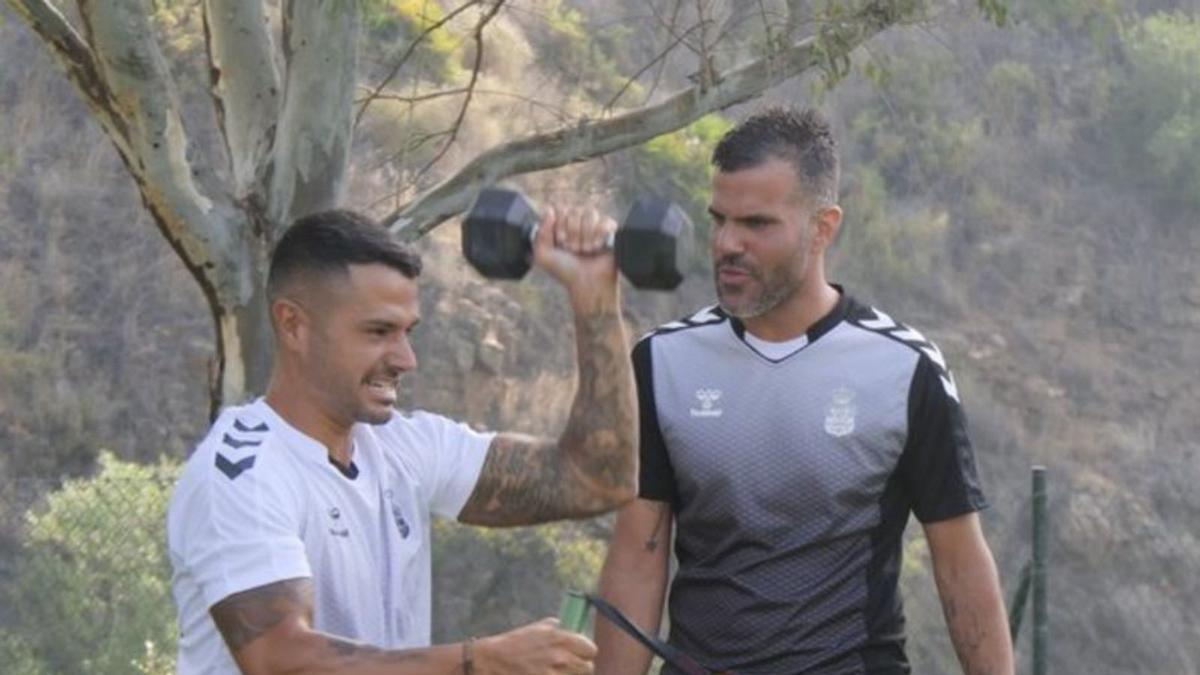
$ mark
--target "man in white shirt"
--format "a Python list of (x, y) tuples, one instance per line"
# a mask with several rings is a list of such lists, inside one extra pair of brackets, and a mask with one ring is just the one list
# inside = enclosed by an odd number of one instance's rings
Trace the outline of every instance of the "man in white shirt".
[(449, 645), (430, 646), (430, 533), (433, 514), (479, 525), (510, 526), (595, 515), (630, 501), (636, 492), (636, 400), (624, 326), (620, 317), (615, 262), (604, 241), (616, 224), (592, 211), (547, 212), (534, 243), (534, 261), (566, 287), (574, 313), (580, 376), (571, 416), (558, 440), (508, 433), (486, 434), (428, 412), (404, 415), (393, 409), (400, 376), (417, 365), (408, 335), (419, 319), (417, 280), (421, 260), (370, 219), (342, 210), (303, 217), (283, 235), (273, 255), (267, 290), (277, 351), (265, 398), (224, 411), (188, 462), (169, 506), (168, 535), (181, 633), (178, 669), (181, 674), (373, 673), (590, 673), (596, 647), (584, 637), (564, 631), (550, 618), (506, 633)]

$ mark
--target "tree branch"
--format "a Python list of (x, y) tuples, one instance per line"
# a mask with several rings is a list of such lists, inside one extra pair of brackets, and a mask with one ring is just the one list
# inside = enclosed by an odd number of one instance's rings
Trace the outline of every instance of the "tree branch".
[(669, 45), (627, 79), (620, 89), (606, 102), (602, 109), (604, 113), (611, 111), (618, 101), (633, 85), (641, 76), (657, 65), (665, 61), (668, 57), (682, 41), (694, 31), (700, 28), (700, 24), (695, 24), (680, 36), (673, 39)]
[(494, 18), (503, 6), (506, 0), (496, 0), (491, 8), (478, 22), (473, 32), (473, 38), (475, 49), (473, 66), (469, 81), (466, 87), (465, 96), (455, 120), (450, 127), (449, 136), (432, 158), (419, 170), (413, 180), (416, 184), (449, 150), (451, 146), (457, 138), (474, 95), (479, 76), (482, 70), (484, 47), (483, 33), (485, 28)]
[(27, 25), (38, 35), (65, 72), (66, 76), (96, 116), (105, 130), (119, 147), (127, 145), (128, 133), (127, 125), (117, 112), (112, 101), (112, 93), (98, 72), (92, 50), (61, 13), (46, 0), (7, 0), (9, 4)]
[(386, 77), (371, 92), (361, 105), (354, 119), (354, 126), (357, 127), (370, 104), (380, 97), (385, 88), (389, 85), (418, 47), (427, 37), (437, 30), (443, 27), (467, 9), (478, 4), (482, 0), (469, 0), (469, 1), (449, 12), (440, 19), (425, 28), (411, 40), (404, 52), (393, 66)]
[[(234, 332), (232, 319), (258, 286), (250, 273), (251, 247), (246, 245), (245, 215), (226, 194), (205, 197), (198, 188), (195, 175), (212, 176), (208, 167), (193, 167), (186, 158), (188, 145), (170, 71), (157, 42), (145, 0), (78, 0), (86, 40), (45, 0), (7, 0), (49, 48), (118, 151), (155, 224), (192, 275), (206, 299), (222, 334)], [(209, 392), (214, 406), (221, 400), (237, 400), (244, 394), (245, 373), (238, 354), (227, 354), (228, 339), (217, 340), (217, 368)], [(227, 356), (239, 362), (228, 368)], [(230, 309), (224, 315), (217, 308)]]
[(234, 290), (218, 287), (219, 274), (235, 269), (228, 257), (236, 254), (232, 201), (202, 195), (193, 177), (200, 172), (187, 160), (187, 141), (169, 68), (157, 42), (146, 4), (140, 0), (79, 0), (79, 10), (94, 59), (95, 87), (103, 87), (109, 98), (97, 101), (85, 94), (102, 120), (120, 120), (116, 130), (104, 125), (136, 183), (144, 201), (159, 228), (207, 294)]
[(285, 93), (274, 144), (274, 155), (267, 172), (269, 189), (267, 204), (271, 223), (280, 228), (288, 226), (296, 217), (335, 206), (340, 199), (348, 163), (352, 133), (352, 114), (357, 61), (357, 43), (361, 21), (360, 3), (341, 0), (287, 0), (284, 9), (284, 52), (287, 64)]
[(659, 135), (682, 127), (707, 114), (753, 98), (769, 88), (833, 58), (847, 55), (865, 41), (902, 18), (903, 13), (894, 9), (889, 0), (874, 0), (845, 20), (829, 25), (823, 35), (798, 42), (785, 49), (715, 76), (710, 87), (695, 86), (679, 91), (662, 102), (607, 119), (581, 122), (576, 125), (506, 143), (486, 151), (430, 191), (386, 217), (383, 221), (404, 240), (414, 240), (466, 209), (480, 189), (513, 175), (548, 169), (586, 160), (649, 140)]
[(271, 152), (280, 105), (279, 78), (274, 59), (274, 50), (261, 0), (204, 0), (203, 20), (205, 43), (209, 59), (212, 90), (219, 126), (222, 132), (233, 176), (235, 194), (240, 198), (262, 191), (261, 181)]

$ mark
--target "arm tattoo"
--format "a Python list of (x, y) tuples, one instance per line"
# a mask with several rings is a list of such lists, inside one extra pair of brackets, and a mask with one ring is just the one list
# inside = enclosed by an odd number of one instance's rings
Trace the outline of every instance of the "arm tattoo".
[(214, 605), (210, 611), (216, 625), (232, 653), (237, 653), (240, 649), (271, 629), (289, 616), (298, 614), (310, 621), (313, 607), (313, 589), (311, 579), (297, 578), (273, 583), (231, 595)]
[(635, 385), (623, 325), (616, 311), (578, 319), (576, 325), (579, 371), (578, 389), (570, 417), (560, 443), (562, 449), (575, 462), (585, 481), (592, 483), (603, 492), (633, 485), (636, 480), (638, 424)]
[(637, 413), (633, 379), (622, 322), (616, 310), (575, 316), (579, 381), (570, 417), (558, 442), (510, 434), (499, 434), (494, 440), (473, 493), (459, 517), (463, 522), (495, 526), (531, 524), (550, 520), (593, 515), (618, 506), (621, 496), (629, 494), (636, 479)]
[[(277, 582), (232, 595), (213, 606), (211, 611), (214, 621), (232, 653), (236, 654), (244, 647), (291, 616), (301, 615), (307, 624), (312, 621), (313, 587), (310, 579), (300, 578)], [(385, 665), (426, 661), (429, 655), (420, 651), (391, 651), (333, 636), (323, 635), (323, 644), (328, 650), (321, 659), (332, 658), (331, 667), (343, 667), (359, 664), (374, 664)]]
[(990, 637), (984, 621), (970, 605), (962, 606), (952, 597), (945, 597), (942, 604), (945, 617), (956, 653), (966, 675), (1001, 675), (1001, 670), (997, 667), (993, 668), (992, 664), (986, 662), (982, 653)]
[(945, 604), (944, 610), (954, 646), (965, 673), (969, 675), (996, 675), (1000, 671), (993, 671), (988, 665), (979, 663), (980, 657), (979, 652), (984, 646), (988, 638), (987, 630), (978, 616), (972, 611), (961, 611), (954, 600), (948, 600)]
[(383, 665), (406, 663), (419, 663), (428, 661), (425, 654), (415, 651), (391, 651), (337, 637), (329, 636), (326, 643), (332, 652), (343, 661), (340, 665), (345, 666), (365, 663)]
[(666, 504), (662, 504), (655, 507), (658, 512), (653, 530), (645, 543), (645, 549), (649, 552), (653, 552), (657, 550), (659, 543), (659, 537), (666, 525), (670, 507)]
[(495, 437), (488, 451), (484, 466), (473, 493), (459, 516), (461, 522), (494, 526), (529, 524), (554, 519), (567, 499), (565, 482), (562, 478), (562, 464), (552, 441), (513, 434), (502, 433)]

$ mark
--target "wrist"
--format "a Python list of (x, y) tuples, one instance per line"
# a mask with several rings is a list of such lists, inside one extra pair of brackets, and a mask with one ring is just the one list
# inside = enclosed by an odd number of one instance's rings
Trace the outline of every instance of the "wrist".
[(460, 668), (463, 675), (477, 675), (477, 671), (475, 667), (474, 653), (475, 641), (475, 637), (469, 637), (461, 643), (461, 661)]
[(579, 316), (619, 313), (620, 302), (618, 285), (614, 284), (606, 288), (600, 285), (573, 288), (569, 290), (569, 300), (574, 313)]
[(470, 638), (464, 643), (464, 648), (469, 650), (470, 662), (469, 670), (465, 670), (464, 675), (494, 675), (493, 663), (491, 658), (492, 642), (496, 638), (492, 637)]

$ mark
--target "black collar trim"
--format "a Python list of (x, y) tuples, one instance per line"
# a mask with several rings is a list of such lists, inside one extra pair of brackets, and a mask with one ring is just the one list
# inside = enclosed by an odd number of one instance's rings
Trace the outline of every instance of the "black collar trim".
[(350, 480), (355, 480), (359, 474), (359, 470), (356, 464), (352, 460), (348, 466), (344, 466), (331, 456), (327, 457), (331, 465), (332, 465), (345, 477)]

